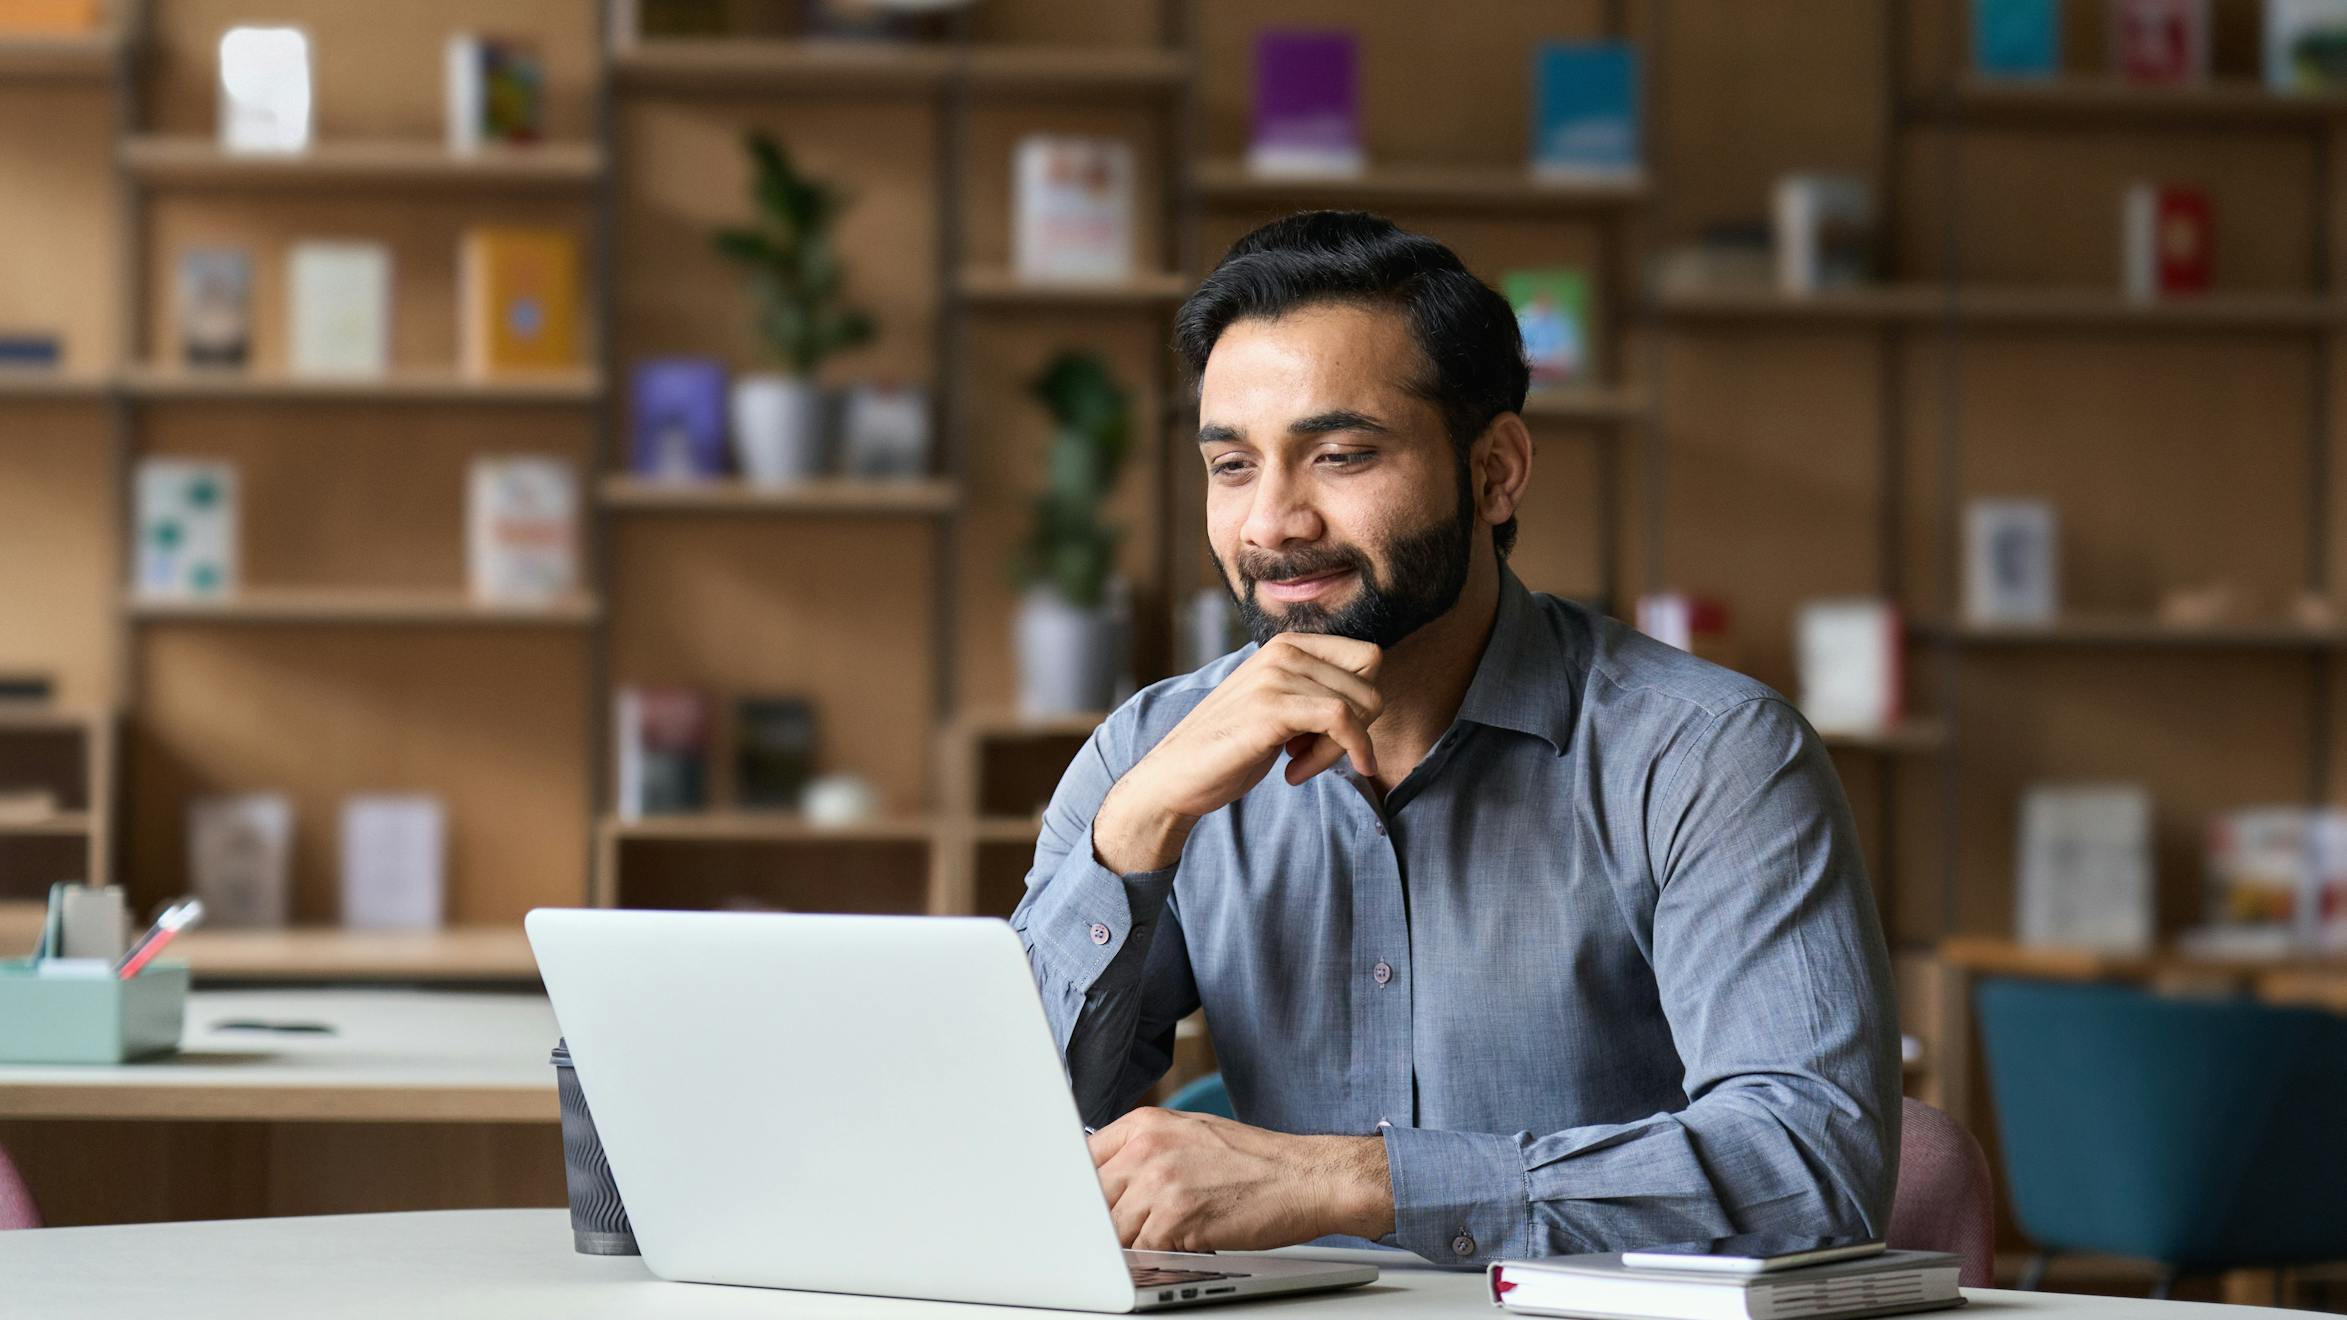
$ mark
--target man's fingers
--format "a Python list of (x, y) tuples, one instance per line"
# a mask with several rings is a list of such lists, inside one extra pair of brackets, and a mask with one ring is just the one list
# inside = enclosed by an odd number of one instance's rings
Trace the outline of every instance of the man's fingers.
[(1129, 1139), (1133, 1131), (1132, 1114), (1128, 1113), (1103, 1128), (1088, 1134), (1087, 1143), (1096, 1169), (1101, 1167), (1115, 1157)]
[(1288, 663), (1288, 672), (1308, 685), (1334, 692), (1352, 706), (1364, 726), (1374, 724), (1382, 713), (1385, 700), (1373, 684), (1353, 672), (1311, 654), (1297, 654)]
[(1287, 779), (1294, 785), (1334, 765), (1341, 754), (1350, 754), (1357, 769), (1364, 774), (1376, 774), (1375, 748), (1361, 720), (1345, 700), (1332, 694), (1320, 695), (1291, 694), (1284, 702), (1281, 713), (1285, 729), (1283, 741), (1292, 747), (1295, 737), (1320, 733), (1339, 750), (1332, 754), (1325, 746), (1309, 750), (1301, 764), (1292, 759)]
[(1285, 632), (1276, 638), (1365, 679), (1374, 679), (1382, 661), (1382, 650), (1373, 644), (1354, 639), (1319, 633)]

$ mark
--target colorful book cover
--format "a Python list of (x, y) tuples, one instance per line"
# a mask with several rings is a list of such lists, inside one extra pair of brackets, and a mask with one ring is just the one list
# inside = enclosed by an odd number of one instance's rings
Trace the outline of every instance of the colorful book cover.
[(70, 35), (94, 32), (99, 28), (101, 17), (99, 0), (0, 0), (0, 33), (18, 33), (52, 35)]
[(379, 243), (305, 241), (294, 244), (288, 259), (290, 370), (299, 375), (344, 376), (380, 376), (389, 370), (391, 257), (388, 247)]
[(550, 604), (575, 589), (578, 578), (578, 496), (573, 468), (566, 459), (550, 456), (485, 456), (475, 459), (470, 470), (468, 509), (468, 559), (474, 599), (491, 603)]
[(2265, 72), (2268, 85), (2277, 91), (2317, 92), (2347, 87), (2347, 0), (2265, 0)]
[(664, 480), (708, 480), (726, 473), (727, 370), (721, 362), (704, 358), (650, 359), (637, 363), (632, 374), (630, 468), (635, 475)]
[(649, 815), (695, 812), (708, 808), (709, 702), (703, 693), (686, 687), (632, 686), (618, 691), (614, 721), (616, 785), (615, 810), (622, 821), (634, 821)]
[(1346, 30), (1268, 30), (1258, 33), (1255, 46), (1255, 103), (1249, 166), (1260, 174), (1358, 174), (1365, 162), (1360, 130), (1357, 76), (1357, 39)]
[(2205, 190), (2194, 187), (2139, 183), (2128, 189), (2123, 202), (2124, 293), (2138, 300), (2204, 292), (2212, 286), (2214, 252), (2213, 205)]
[(1021, 139), (1014, 154), (1014, 249), (1016, 273), (1022, 280), (1113, 281), (1129, 278), (1133, 269), (1136, 168), (1132, 144), (1113, 138), (1036, 134)]
[(1576, 268), (1542, 268), (1507, 272), (1502, 279), (1503, 292), (1516, 313), (1534, 389), (1556, 388), (1584, 383), (1594, 375), (1591, 350), (1591, 293), (1588, 275)]
[(237, 470), (229, 463), (216, 461), (152, 457), (140, 459), (135, 479), (136, 541), (133, 557), (136, 593), (156, 599), (197, 599), (221, 597), (236, 590), (238, 569)]
[(2056, 75), (2060, 70), (2061, 0), (1971, 0), (1973, 71), (1980, 76), (1999, 78), (2044, 78)]
[(740, 807), (755, 809), (799, 809), (816, 760), (817, 719), (813, 705), (805, 699), (792, 697), (741, 697), (735, 703), (734, 746), (736, 774), (735, 796)]
[(249, 252), (236, 248), (192, 248), (181, 253), (178, 274), (178, 319), (181, 361), (185, 366), (201, 368), (241, 368), (249, 362), (251, 319), (250, 311), (251, 265)]
[(1626, 41), (1549, 41), (1541, 43), (1534, 55), (1535, 108), (1531, 135), (1533, 170), (1540, 176), (1567, 180), (1623, 178), (1638, 175), (1642, 162), (1638, 52), (1634, 44)]
[(515, 40), (461, 33), (451, 36), (446, 47), (446, 78), (448, 134), (451, 149), (464, 152), (488, 144), (534, 143), (543, 139), (544, 65), (534, 46)]
[(56, 334), (37, 332), (19, 332), (0, 330), (0, 369), (54, 368), (60, 365), (63, 355), (63, 342)]
[(2110, 0), (2109, 36), (2112, 67), (2129, 81), (2157, 84), (2183, 84), (2205, 79), (2209, 65), (2209, 0)]
[(488, 375), (571, 369), (579, 364), (581, 302), (578, 242), (571, 232), (560, 228), (484, 227), (468, 230), (462, 241), (460, 259), (462, 364), (469, 374)]

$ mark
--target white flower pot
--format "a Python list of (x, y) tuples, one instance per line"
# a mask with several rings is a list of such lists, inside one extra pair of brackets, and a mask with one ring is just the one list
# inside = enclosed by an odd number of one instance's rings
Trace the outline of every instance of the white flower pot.
[(1076, 607), (1047, 586), (1037, 586), (1023, 595), (1015, 622), (1020, 714), (1029, 718), (1101, 712), (1112, 706), (1119, 663), (1117, 622), (1109, 610)]
[(769, 373), (737, 375), (731, 387), (731, 421), (736, 460), (744, 479), (755, 484), (787, 484), (816, 478), (824, 473), (823, 398), (820, 387), (806, 378)]

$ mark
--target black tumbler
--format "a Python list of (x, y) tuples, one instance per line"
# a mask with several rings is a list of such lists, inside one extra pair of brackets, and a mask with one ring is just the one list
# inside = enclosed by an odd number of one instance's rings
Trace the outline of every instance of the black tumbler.
[(610, 1256), (639, 1254), (639, 1250), (564, 1039), (558, 1041), (550, 1059), (557, 1072), (566, 1180), (575, 1247), (579, 1253)]

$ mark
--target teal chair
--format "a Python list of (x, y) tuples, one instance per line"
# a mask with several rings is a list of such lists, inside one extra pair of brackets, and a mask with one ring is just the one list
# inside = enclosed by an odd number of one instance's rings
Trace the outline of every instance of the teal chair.
[(2036, 1288), (2052, 1255), (2063, 1252), (2108, 1253), (2153, 1260), (2161, 1271), (2153, 1295), (2165, 1298), (2180, 1275), (2243, 1268), (2273, 1268), (2347, 1259), (2347, 1017), (2243, 999), (2184, 999), (2104, 985), (1987, 980), (1976, 990), (1977, 1017), (2002, 1148), (2005, 1182), (2019, 1226), (2039, 1247), (2023, 1285)]
[(1167, 1101), (1164, 1107), (1171, 1110), (1202, 1113), (1236, 1119), (1228, 1090), (1217, 1072), (1204, 1075), (1179, 1088)]

